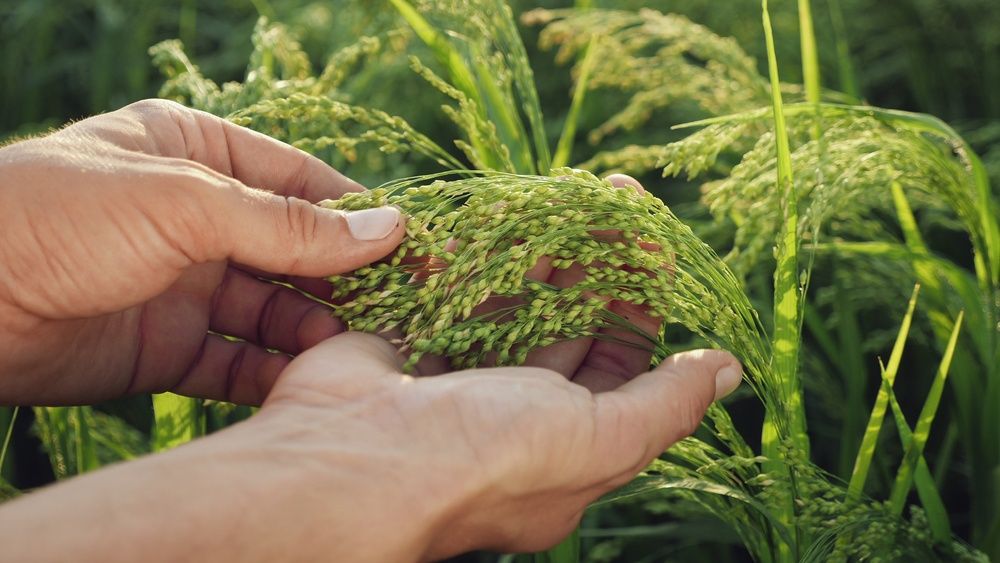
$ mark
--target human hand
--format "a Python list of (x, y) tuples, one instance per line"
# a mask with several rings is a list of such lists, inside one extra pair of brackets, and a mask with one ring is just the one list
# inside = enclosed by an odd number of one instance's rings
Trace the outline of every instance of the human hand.
[[(295, 359), (281, 376), (258, 416), (244, 424), (262, 425), (253, 435), (266, 436), (264, 429), (282, 429), (277, 440), (286, 453), (274, 455), (275, 459), (293, 459), (311, 474), (306, 480), (317, 502), (295, 508), (300, 526), (319, 525), (330, 532), (309, 534), (312, 553), (298, 554), (293, 559), (327, 558), (372, 561), (408, 561), (421, 554), (433, 560), (473, 549), (535, 552), (555, 544), (576, 526), (587, 504), (630, 479), (670, 445), (694, 431), (711, 401), (731, 392), (741, 381), (739, 361), (726, 352), (707, 350), (681, 353), (610, 391), (594, 393), (551, 370), (536, 368), (497, 368), (468, 370), (429, 378), (411, 378), (401, 373), (402, 361), (392, 346), (375, 336), (347, 332), (314, 347)], [(351, 485), (344, 485), (343, 469), (360, 474)]]
[(585, 507), (602, 494), (626, 482), (666, 448), (694, 430), (710, 402), (732, 390), (740, 381), (740, 364), (729, 354), (718, 351), (686, 352), (669, 357), (655, 370), (643, 373), (614, 390), (595, 394), (550, 370), (523, 367), (479, 369), (426, 378), (411, 378), (400, 373), (401, 361), (393, 347), (377, 336), (345, 332), (306, 351), (289, 364), (257, 416), (174, 450), (92, 472), (0, 505), (0, 544), (9, 560), (64, 561), (68, 557), (91, 561), (304, 561), (399, 562), (436, 559), (479, 548), (507, 551), (536, 551), (552, 546), (576, 526)]
[[(312, 279), (355, 269), (390, 253), (405, 235), (398, 211), (392, 208), (344, 215), (309, 204), (363, 188), (302, 151), (210, 115), (161, 100), (151, 100), (81, 121), (54, 134), (0, 148), (0, 350), (0, 404), (22, 403), (49, 404), (91, 402), (128, 393), (167, 391), (244, 403), (259, 403), (292, 355), (344, 329), (324, 307), (291, 289), (258, 280), (259, 275), (286, 281), (326, 298), (327, 283)], [(249, 342), (231, 342), (207, 330), (243, 338)]]

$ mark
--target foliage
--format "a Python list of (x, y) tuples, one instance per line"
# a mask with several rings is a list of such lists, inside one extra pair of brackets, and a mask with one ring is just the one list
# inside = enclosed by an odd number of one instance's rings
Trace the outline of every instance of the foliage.
[[(580, 533), (586, 558), (609, 561), (631, 551), (696, 536), (700, 559), (738, 540), (757, 561), (824, 560), (982, 560), (982, 555), (951, 536), (958, 531), (991, 557), (1000, 556), (1000, 440), (997, 332), (1000, 238), (989, 176), (997, 159), (979, 160), (972, 147), (996, 154), (992, 109), (963, 124), (969, 143), (937, 118), (860, 104), (864, 93), (884, 93), (878, 82), (905, 74), (912, 89), (898, 100), (947, 113), (957, 107), (994, 108), (996, 88), (971, 89), (982, 78), (957, 69), (955, 92), (930, 84), (924, 60), (955, 60), (952, 39), (937, 26), (930, 33), (940, 53), (902, 37), (909, 50), (891, 50), (903, 28), (893, 25), (880, 43), (864, 41), (875, 24), (845, 26), (845, 16), (873, 13), (867, 0), (820, 3), (776, 1), (762, 35), (756, 2), (736, 2), (729, 11), (699, 0), (671, 1), (675, 14), (615, 6), (527, 11), (518, 30), (513, 10), (500, 0), (391, 1), (400, 16), (352, 45), (327, 48), (317, 71), (308, 26), (293, 29), (261, 18), (253, 31), (253, 50), (243, 81), (218, 84), (200, 71), (177, 41), (162, 42), (150, 50), (167, 79), (161, 93), (285, 140), (378, 181), (431, 171), (325, 204), (342, 210), (396, 204), (409, 214), (408, 243), (386, 261), (334, 279), (334, 311), (357, 330), (394, 330), (414, 364), (422, 354), (446, 354), (456, 366), (519, 363), (530, 348), (584, 335), (626, 334), (662, 358), (669, 350), (707, 343), (731, 349), (743, 358), (757, 402), (737, 399), (712, 409), (700, 434), (673, 447), (636, 481), (595, 508)], [(60, 477), (185, 440), (248, 415), (228, 407), (167, 397), (154, 402), (155, 423), (148, 437), (89, 407), (35, 410), (38, 431)], [(614, 189), (587, 171), (551, 168), (552, 161), (598, 171), (661, 172), (700, 183), (702, 225), (650, 195)], [(977, 0), (949, 3), (909, 0), (923, 22), (981, 17), (972, 27), (973, 44), (987, 52), (997, 43), (987, 23), (999, 12)], [(538, 56), (520, 38), (537, 30), (542, 49), (555, 49), (558, 64), (575, 63), (573, 102), (564, 114), (550, 103)], [(441, 114), (419, 113), (372, 93), (370, 68), (385, 67)], [(603, 306), (608, 299), (648, 307), (667, 322), (659, 334), (643, 333)], [(570, 288), (538, 283), (525, 274), (541, 260), (579, 274)], [(920, 307), (913, 297), (898, 334), (893, 323), (915, 281), (923, 287)], [(822, 89), (822, 75), (833, 68), (843, 93)], [(899, 444), (879, 438), (887, 409)], [(576, 561), (577, 551), (569, 548), (544, 555), (552, 561)], [(670, 131), (677, 115), (707, 119)], [(892, 346), (892, 358), (881, 370), (873, 356)], [(925, 404), (915, 426), (906, 421), (915, 401)], [(900, 17), (905, 8), (886, 8), (870, 19)], [(697, 534), (721, 521), (732, 531)], [(899, 57), (920, 53), (904, 73)], [(593, 530), (615, 524), (612, 540)], [(839, 448), (810, 447), (837, 438)], [(996, 70), (994, 60), (982, 63), (986, 75)], [(906, 505), (914, 488), (921, 506)], [(968, 501), (968, 514), (948, 518)], [(801, 24), (800, 43), (788, 37)]]

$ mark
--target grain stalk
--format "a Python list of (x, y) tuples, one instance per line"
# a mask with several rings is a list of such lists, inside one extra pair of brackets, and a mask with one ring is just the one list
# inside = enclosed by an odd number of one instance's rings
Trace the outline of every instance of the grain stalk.
[[(807, 454), (809, 446), (805, 428), (804, 407), (798, 375), (798, 352), (800, 328), (800, 298), (798, 282), (798, 204), (792, 172), (789, 143), (785, 120), (773, 34), (767, 0), (762, 0), (762, 17), (768, 56), (768, 66), (771, 85), (777, 159), (777, 172), (776, 189), (781, 195), (780, 203), (784, 219), (777, 243), (776, 265), (774, 287), (774, 329), (772, 362), (779, 382), (780, 405), (784, 406), (790, 415), (789, 428), (781, 428), (774, 412), (766, 412), (762, 438), (762, 448), (769, 461), (764, 463), (767, 470), (786, 472), (794, 487), (795, 476), (789, 467), (782, 462), (781, 444), (784, 439)], [(790, 528), (794, 526), (795, 512), (792, 501), (793, 496), (787, 500), (779, 510), (781, 523)], [(776, 538), (779, 543), (777, 560), (790, 562), (796, 558), (795, 545), (789, 545)]]

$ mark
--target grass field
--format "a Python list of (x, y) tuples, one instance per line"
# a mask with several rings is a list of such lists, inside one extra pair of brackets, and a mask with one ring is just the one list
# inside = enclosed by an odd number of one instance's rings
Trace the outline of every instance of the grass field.
[[(358, 331), (400, 326), (410, 353), (444, 353), (460, 365), (475, 365), (492, 349), (501, 362), (517, 364), (530, 347), (590, 333), (598, 326), (629, 326), (565, 291), (520, 282), (540, 254), (566, 264), (614, 256), (621, 264), (666, 275), (621, 279), (606, 268), (588, 269), (588, 290), (654, 308), (668, 322), (650, 345), (658, 355), (706, 344), (732, 350), (745, 362), (748, 385), (711, 411), (696, 436), (673, 447), (634, 482), (590, 509), (578, 533), (549, 553), (517, 557), (539, 561), (1000, 561), (1000, 231), (995, 187), (1000, 181), (1000, 4), (990, 1), (730, 0), (724, 8), (709, 0), (507, 3), (496, 0), (313, 2), (272, 0), (153, 3), (109, 0), (89, 2), (41, 1), (0, 8), (0, 55), (4, 59), (0, 139), (32, 134), (154, 94), (169, 97), (293, 143), (378, 190), (336, 204), (350, 210), (391, 202), (409, 212), (417, 226), (446, 225), (402, 250), (422, 249), (463, 274), (459, 290), (443, 292), (446, 282), (402, 283), (403, 271), (390, 263), (332, 280), (355, 300), (334, 310)], [(165, 395), (80, 407), (0, 409), (0, 499), (119, 460), (169, 448), (252, 415), (249, 408)], [(640, 250), (600, 247), (583, 227), (531, 214), (551, 206), (570, 217), (603, 217), (600, 228), (640, 233), (668, 251), (669, 264)], [(643, 209), (625, 209), (609, 198), (599, 177), (618, 170), (639, 177), (652, 195)], [(443, 250), (448, 239), (471, 240), (475, 228), (484, 229), (483, 248), (507, 248), (503, 269)], [(523, 310), (505, 322), (470, 315), (468, 306), (485, 294), (524, 297)], [(482, 213), (481, 201), (525, 210), (496, 218)], [(515, 557), (485, 553), (463, 556), (468, 561), (509, 561)], [(552, 199), (570, 185), (575, 198)], [(527, 256), (512, 241), (529, 240)]]

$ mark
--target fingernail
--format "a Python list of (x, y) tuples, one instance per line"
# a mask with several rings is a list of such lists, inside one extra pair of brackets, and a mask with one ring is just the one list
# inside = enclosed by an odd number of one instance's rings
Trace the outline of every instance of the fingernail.
[(380, 207), (371, 209), (349, 212), (346, 216), (348, 227), (353, 237), (358, 240), (370, 241), (383, 239), (395, 230), (400, 221), (401, 216), (399, 210), (393, 207)]
[(715, 400), (721, 399), (733, 392), (740, 384), (742, 380), (742, 370), (740, 365), (729, 365), (719, 370), (716, 374), (716, 387)]

